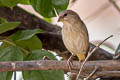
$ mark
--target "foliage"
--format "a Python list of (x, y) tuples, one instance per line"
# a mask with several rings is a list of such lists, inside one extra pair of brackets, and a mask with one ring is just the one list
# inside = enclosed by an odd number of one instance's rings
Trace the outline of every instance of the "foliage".
[[(10, 36), (5, 38), (1, 37), (0, 36), (0, 41), (3, 42), (1, 46), (0, 47), (0, 61), (22, 61), (37, 60), (41, 59), (45, 56), (47, 56), (51, 58), (52, 59), (57, 60), (55, 56), (50, 52), (46, 50), (42, 49), (42, 43), (40, 39), (38, 38), (36, 34), (43, 33), (44, 33), (44, 31), (40, 29), (34, 29), (32, 30), (20, 30), (15, 33), (10, 35)], [(69, 1), (70, 0), (0, 0), (0, 7), (8, 7), (12, 9), (18, 4), (20, 3), (23, 4), (32, 5), (32, 6), (35, 10), (37, 12), (44, 17), (42, 18), (49, 22), (51, 22), (51, 21), (50, 17), (54, 17), (55, 16), (54, 7), (58, 13), (59, 13), (67, 8)], [(60, 70), (51, 70), (45, 71), (41, 70), (39, 71), (24, 71), (22, 72), (24, 80), (64, 80), (64, 72)], [(3, 18), (1, 16), (0, 18), (0, 34), (4, 34), (6, 32), (14, 29), (19, 26), (21, 22), (9, 22)], [(2, 80), (10, 80), (12, 76), (13, 72), (0, 72), (0, 76)]]
[(6, 22), (1, 24), (0, 25), (0, 34), (9, 30), (15, 29), (20, 23), (21, 22)]
[(0, 24), (3, 23), (7, 22), (5, 19), (0, 17)]
[(29, 4), (29, 0), (0, 0), (1, 5), (0, 3), (0, 5), (6, 6), (12, 8), (18, 4), (19, 3), (25, 4)]
[(28, 4), (32, 5), (35, 10), (43, 16), (46, 17), (54, 17), (55, 16), (54, 7), (58, 13), (59, 13), (67, 8), (69, 1), (70, 0), (0, 0), (0, 6), (6, 6), (12, 8), (15, 6), (19, 3), (24, 4)]
[[(57, 70), (51, 70), (43, 71), (45, 70), (41, 70), (39, 71), (23, 71), (23, 76), (25, 80), (64, 80), (64, 74), (63, 76), (64, 72), (63, 71)], [(57, 59), (53, 56), (54, 55), (49, 52), (45, 50), (35, 50), (31, 52), (30, 55), (29, 55), (24, 59), (27, 60), (36, 60), (43, 59), (44, 56), (47, 56), (51, 59), (55, 60)], [(54, 77), (53, 75), (54, 73)]]
[[(58, 13), (59, 13), (67, 8), (67, 6), (69, 2), (69, 0), (30, 0), (30, 2), (34, 9), (43, 16), (46, 17), (51, 17), (55, 16), (54, 7)], [(45, 6), (48, 5), (50, 6)]]

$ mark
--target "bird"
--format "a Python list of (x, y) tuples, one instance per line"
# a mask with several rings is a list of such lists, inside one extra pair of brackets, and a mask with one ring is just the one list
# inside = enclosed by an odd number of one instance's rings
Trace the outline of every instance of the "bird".
[(72, 54), (67, 61), (68, 66), (69, 64), (69, 68), (71, 71), (70, 63), (73, 56), (77, 56), (80, 62), (85, 60), (86, 55), (88, 51), (89, 45), (89, 38), (88, 31), (85, 24), (84, 23), (76, 12), (72, 10), (65, 10), (59, 14), (58, 22), (62, 22), (63, 23), (62, 32), (61, 30), (62, 35), (62, 39), (65, 46), (70, 53), (72, 53)]

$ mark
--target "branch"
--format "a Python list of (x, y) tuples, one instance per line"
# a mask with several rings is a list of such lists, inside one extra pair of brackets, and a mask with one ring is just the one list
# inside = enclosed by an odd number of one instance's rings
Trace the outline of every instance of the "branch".
[[(61, 28), (55, 25), (49, 23), (37, 17), (32, 14), (29, 13), (22, 9), (18, 7), (15, 7), (11, 10), (10, 8), (4, 7), (0, 7), (0, 17), (2, 17), (11, 22), (12, 21), (20, 21), (21, 23), (21, 25), (20, 25), (15, 29), (2, 34), (0, 36), (6, 36), (6, 37), (14, 33), (19, 30), (24, 29), (38, 29), (38, 28), (42, 29), (46, 31), (46, 33), (42, 34), (38, 34), (38, 37), (41, 39), (44, 50), (45, 49), (54, 51), (58, 53), (58, 55), (62, 56), (64, 59), (68, 59), (71, 54), (68, 53), (70, 52), (63, 54), (64, 51), (68, 51), (67, 50), (64, 45), (62, 39), (61, 35), (60, 31), (61, 33)], [(113, 58), (113, 55), (110, 53), (100, 48), (98, 49), (93, 53), (95, 54), (91, 56), (90, 60), (109, 60)], [(96, 46), (90, 43), (90, 46), (94, 48)], [(77, 59), (76, 57), (75, 59)]]
[(118, 12), (120, 12), (120, 9), (115, 0), (109, 0), (109, 2), (111, 2), (114, 7), (115, 7)]
[(88, 54), (86, 58), (84, 59), (86, 60), (82, 62), (84, 63), (82, 64), (77, 77), (76, 80), (78, 80), (84, 66), (86, 62), (87, 60), (88, 62), (89, 57), (102, 45), (105, 41), (114, 36), (112, 35), (108, 37), (100, 43), (94, 48), (91, 50), (91, 48), (88, 52)]
[(98, 70), (100, 68), (97, 66), (95, 66), (95, 68), (91, 74), (86, 78), (86, 80), (90, 80), (95, 74)]
[[(0, 72), (7, 71), (16, 71), (31, 70), (62, 70), (69, 71), (69, 69), (66, 63), (66, 61), (62, 61), (48, 60), (35, 60), (33, 61), (21, 61), (11, 62), (13, 61), (5, 62), (0, 62)], [(98, 70), (94, 76), (98, 76), (102, 77), (109, 76), (113, 76), (120, 77), (120, 65), (119, 61), (115, 60), (105, 60), (101, 61), (90, 61), (86, 62), (85, 66), (84, 64), (83, 73), (85, 74), (81, 74), (85, 76), (89, 75), (89, 73), (91, 73), (95, 67), (96, 66), (100, 66), (99, 70)], [(73, 72), (75, 69), (75, 71), (79, 70), (81, 64), (77, 61), (73, 61), (73, 67), (72, 65)]]
[[(53, 25), (37, 17), (32, 14), (29, 13), (18, 7), (15, 7), (11, 10), (10, 8), (4, 7), (0, 7), (0, 17), (2, 17), (6, 19), (11, 22), (12, 21), (20, 21), (21, 23), (16, 29), (12, 30), (0, 35), (1, 36), (6, 36), (6, 37), (14, 33), (19, 30), (24, 29), (38, 29), (38, 28), (42, 29), (46, 31), (46, 33), (42, 34), (38, 34), (38, 37), (41, 39), (43, 46), (44, 49), (55, 51), (59, 54), (58, 55), (62, 56), (64, 59), (68, 59), (70, 55), (66, 50), (67, 50), (64, 45), (62, 41), (62, 38), (60, 33), (61, 29), (61, 28), (56, 25)], [(111, 60), (113, 59), (113, 55), (110, 53), (100, 48), (98, 48), (93, 54), (90, 58), (89, 60)], [(26, 69), (24, 68), (26, 67), (22, 64), (23, 62), (19, 62), (18, 62), (17, 65), (16, 66), (18, 65), (18, 64), (19, 63), (19, 64), (18, 68), (18, 69), (15, 66), (16, 70), (15, 68), (13, 71)], [(6, 66), (1, 64), (2, 63), (6, 64), (5, 63), (10, 65), (10, 63), (2, 62), (0, 62), (0, 70), (1, 69), (3, 69)], [(90, 43), (90, 47), (94, 48), (96, 46)], [(34, 66), (32, 67), (33, 69), (29, 68), (31, 67), (29, 66), (28, 70), (32, 70), (35, 68), (33, 68)], [(116, 76), (117, 74), (120, 75), (120, 72), (118, 71), (117, 71)], [(6, 68), (8, 70), (3, 70), (5, 71), (10, 70), (12, 69)], [(53, 62), (52, 64), (56, 64), (57, 66), (56, 62)], [(104, 72), (101, 72), (101, 74), (99, 73), (101, 75), (103, 73), (107, 74)], [(109, 73), (110, 73), (114, 73), (111, 71), (110, 70)], [(63, 53), (65, 50), (67, 53)], [(58, 63), (61, 65), (61, 62)], [(12, 62), (13, 64), (14, 66), (14, 62)], [(29, 61), (28, 63), (25, 65), (28, 65)], [(105, 71), (107, 72), (108, 74), (108, 72), (109, 71)], [(52, 65), (51, 64), (49, 65), (48, 66)], [(91, 70), (90, 74), (92, 72)], [(113, 74), (111, 74), (112, 77)], [(22, 63), (21, 64), (20, 66), (20, 63)], [(75, 59), (77, 59), (76, 57)], [(45, 63), (47, 62), (43, 62)], [(47, 63), (48, 65), (48, 61)], [(2, 67), (3, 65), (4, 67)], [(19, 67), (21, 66), (21, 68)], [(51, 69), (53, 69), (52, 67)], [(36, 70), (38, 70), (37, 68)], [(66, 70), (65, 68), (64, 70)], [(109, 74), (108, 76), (110, 76)], [(117, 78), (118, 77), (119, 77), (118, 75)], [(115, 76), (114, 78), (116, 78)], [(112, 78), (113, 80), (113, 77)]]

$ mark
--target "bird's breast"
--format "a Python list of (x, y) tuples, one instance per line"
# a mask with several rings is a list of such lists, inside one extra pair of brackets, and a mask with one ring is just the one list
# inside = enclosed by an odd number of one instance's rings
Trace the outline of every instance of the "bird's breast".
[(83, 53), (84, 52), (85, 54), (88, 48), (88, 37), (86, 32), (79, 27), (75, 27), (77, 26), (81, 26), (79, 25), (75, 25), (67, 24), (69, 25), (64, 25), (62, 31), (62, 38), (64, 43), (66, 47), (70, 52), (74, 54)]

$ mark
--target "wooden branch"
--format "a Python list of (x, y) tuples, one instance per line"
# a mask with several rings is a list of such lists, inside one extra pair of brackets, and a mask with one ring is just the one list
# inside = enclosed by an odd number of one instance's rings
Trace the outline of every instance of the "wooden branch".
[[(67, 50), (66, 49), (63, 43), (61, 34), (54, 33), (50, 32), (47, 32), (43, 34), (38, 34), (38, 36), (41, 40), (43, 44), (43, 47), (46, 49), (52, 50), (57, 52), (58, 54), (58, 55), (62, 56), (66, 61), (71, 55), (69, 52), (65, 52), (65, 53), (63, 52)], [(90, 60), (112, 60), (113, 58), (113, 54), (110, 53), (100, 48), (98, 48), (89, 59)], [(96, 47), (96, 46), (90, 43), (90, 47), (92, 47), (92, 48)], [(75, 60), (78, 58), (76, 57), (73, 59)], [(50, 46), (51, 45), (53, 46)]]
[(95, 66), (95, 68), (91, 74), (90, 72), (90, 74), (86, 79), (86, 80), (90, 80), (98, 70), (100, 68), (97, 66)]
[(111, 2), (112, 4), (116, 9), (119, 13), (120, 11), (120, 9), (115, 0), (109, 0), (110, 4)]
[[(34, 61), (21, 61), (11, 62), (13, 61), (5, 62), (0, 62), (0, 72), (7, 71), (16, 71), (31, 70), (62, 70), (69, 71), (68, 67), (66, 63), (66, 61), (62, 61), (48, 60), (36, 60)], [(118, 76), (120, 77), (120, 62), (116, 60), (105, 60), (101, 61), (90, 61), (86, 62), (85, 66), (84, 64), (83, 73), (85, 73), (81, 75), (89, 75), (89, 73), (90, 73), (94, 70), (95, 66), (99, 66), (100, 67), (96, 74), (94, 75), (97, 76), (103, 77), (108, 76), (115, 76), (119, 77)], [(77, 61), (73, 61), (73, 64), (72, 69), (76, 71), (77, 70), (79, 70), (81, 64)]]
[[(46, 31), (44, 34), (38, 34), (38, 37), (41, 39), (43, 46), (44, 49), (55, 51), (59, 54), (58, 55), (62, 56), (64, 59), (68, 59), (71, 54), (68, 53), (70, 52), (65, 53), (63, 52), (67, 51), (67, 50), (64, 45), (62, 41), (62, 38), (60, 32), (61, 34), (61, 28), (55, 25), (53, 25), (37, 17), (32, 14), (29, 13), (18, 7), (14, 7), (12, 10), (6, 7), (0, 7), (0, 17), (2, 17), (6, 19), (11, 22), (12, 21), (20, 21), (21, 23), (22, 24), (18, 26), (20, 27), (15, 28), (17, 29), (12, 30), (0, 35), (1, 36), (8, 36), (14, 33), (19, 30), (24, 29), (38, 29), (38, 28), (42, 29)], [(90, 60), (109, 60), (113, 59), (113, 55), (110, 53), (100, 48), (98, 48), (90, 58)], [(96, 46), (90, 43), (90, 46), (93, 48)], [(78, 59), (75, 56), (74, 60)], [(24, 69), (26, 67), (23, 67), (20, 69)], [(92, 72), (91, 70), (90, 74)], [(18, 68), (17, 70), (19, 70)], [(88, 74), (87, 72), (86, 74)]]
[[(64, 59), (68, 59), (71, 54), (68, 53), (64, 54), (63, 53), (64, 51), (68, 51), (67, 50), (64, 45), (62, 40), (61, 33), (61, 28), (55, 25), (49, 23), (37, 17), (32, 14), (31, 14), (16, 6), (17, 7), (15, 7), (11, 10), (10, 8), (4, 7), (0, 7), (0, 17), (2, 17), (11, 22), (12, 21), (20, 21), (21, 23), (16, 29), (12, 30), (0, 35), (1, 36), (8, 36), (14, 33), (19, 30), (24, 29), (38, 29), (38, 28), (42, 29), (46, 31), (46, 33), (42, 34), (38, 34), (38, 37), (41, 39), (42, 43), (44, 49), (55, 51), (59, 54), (58, 55), (62, 56)], [(98, 49), (93, 53), (95, 54), (91, 56), (90, 60), (109, 60), (113, 58), (113, 55), (106, 51), (100, 48)], [(94, 48), (96, 46), (90, 43), (90, 46)], [(77, 59), (76, 57), (75, 59)]]
[(93, 53), (97, 50), (100, 46), (101, 45), (107, 40), (112, 37), (114, 36), (112, 35), (108, 37), (100, 43), (94, 48), (92, 49), (93, 50), (89, 49), (88, 54), (84, 61), (83, 60), (83, 64), (82, 64), (78, 74), (76, 80), (78, 80), (83, 68), (85, 64)]
[[(37, 17), (32, 14), (29, 13), (18, 7), (15, 7), (11, 10), (10, 8), (4, 7), (0, 7), (0, 17), (2, 17), (6, 19), (11, 22), (12, 21), (20, 21), (21, 23), (16, 29), (12, 30), (0, 35), (1, 36), (8, 36), (14, 33), (19, 30), (24, 29), (42, 29), (46, 31), (46, 33), (42, 34), (38, 34), (38, 36), (41, 40), (43, 45), (43, 48), (46, 49), (50, 50), (55, 51), (59, 54), (58, 55), (62, 56), (64, 59), (68, 59), (70, 55), (69, 52), (67, 52), (65, 47), (62, 41), (61, 34), (60, 35), (61, 28), (56, 25), (53, 25)], [(35, 71), (36, 70), (39, 70), (38, 66), (36, 64), (36, 68), (35, 65), (35, 64), (32, 66), (30, 68), (30, 65), (32, 65), (32, 62), (33, 61), (29, 62), (25, 62), (24, 66), (22, 63), (24, 62), (15, 62), (16, 64), (14, 70), (11, 66), (10, 68), (11, 64), (8, 62), (9, 63), (5, 62), (0, 62), (0, 71), (4, 71), (8, 70), (7, 71), (25, 70), (26, 67), (25, 66), (26, 64), (29, 68), (26, 70), (33, 70), (34, 68), (32, 67), (35, 67)], [(111, 60), (113, 59), (113, 55), (110, 53), (100, 48), (99, 48), (92, 54), (95, 54), (90, 57), (90, 60)], [(114, 76), (113, 73), (112, 75), (113, 71), (108, 71), (102, 72), (104, 71), (96, 73), (96, 74), (100, 75), (104, 75), (108, 73), (111, 75), (105, 75), (111, 78), (116, 80), (116, 77), (119, 77), (120, 73), (117, 69), (117, 72)], [(63, 62), (60, 61), (52, 61), (52, 64), (55, 64), (58, 65), (56, 63), (60, 64), (57, 66), (61, 66), (62, 62), (65, 64), (66, 65), (62, 65), (64, 66), (68, 66), (66, 64), (66, 62), (62, 61)], [(46, 64), (47, 62), (48, 68), (51, 64), (48, 64), (49, 61), (44, 60), (46, 61), (44, 62), (45, 61), (41, 61), (39, 62), (43, 62), (45, 66), (45, 62)], [(90, 43), (90, 46), (93, 48), (96, 46)], [(119, 62), (118, 64), (116, 63), (115, 65), (114, 64), (110, 67), (114, 66), (117, 64), (118, 66)], [(87, 77), (89, 74), (84, 72), (82, 73), (88, 74)], [(51, 67), (52, 70), (55, 67)], [(112, 64), (110, 61), (108, 62), (107, 63), (108, 64), (110, 62)], [(12, 62), (13, 64), (11, 65), (14, 65), (14, 62)], [(8, 66), (4, 67), (6, 66), (4, 65), (10, 65)], [(106, 78), (105, 80), (110, 80)], [(67, 68), (67, 67), (66, 68), (66, 69), (63, 70), (67, 70)], [(66, 51), (67, 53), (63, 52)], [(103, 63), (103, 64), (107, 64), (105, 63)], [(92, 72), (91, 70), (90, 74)], [(76, 57), (75, 59), (77, 59)], [(75, 61), (74, 63), (76, 63)], [(3, 70), (4, 68), (5, 70)], [(46, 68), (45, 70), (47, 70)], [(33, 62), (34, 63), (36, 62)], [(86, 64), (87, 66), (87, 63)], [(115, 74), (115, 71), (114, 72)], [(117, 75), (119, 76), (116, 76)]]

